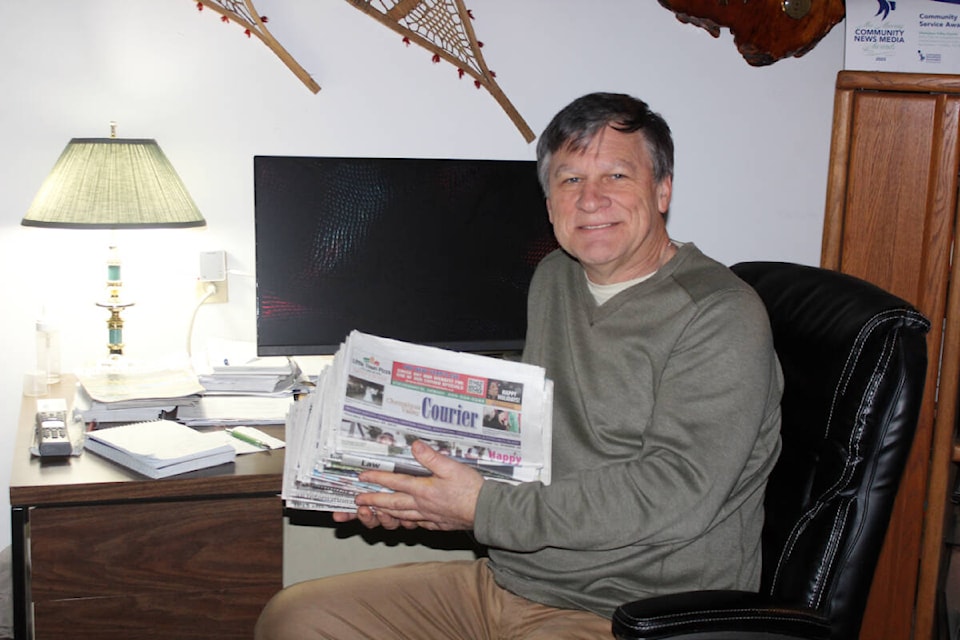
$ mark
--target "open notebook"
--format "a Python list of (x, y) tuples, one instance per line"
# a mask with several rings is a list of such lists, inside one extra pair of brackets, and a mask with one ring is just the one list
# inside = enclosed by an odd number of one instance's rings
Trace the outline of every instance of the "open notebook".
[(156, 420), (100, 429), (87, 433), (85, 448), (126, 467), (152, 478), (166, 477), (234, 461), (237, 452), (221, 432), (200, 433), (189, 427), (170, 420)]

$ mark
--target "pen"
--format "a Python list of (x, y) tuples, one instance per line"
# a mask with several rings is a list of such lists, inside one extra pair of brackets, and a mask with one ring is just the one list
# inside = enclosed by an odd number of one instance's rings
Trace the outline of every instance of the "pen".
[(271, 449), (270, 445), (258, 439), (233, 429), (225, 429), (229, 434), (234, 437), (249, 444), (265, 449)]

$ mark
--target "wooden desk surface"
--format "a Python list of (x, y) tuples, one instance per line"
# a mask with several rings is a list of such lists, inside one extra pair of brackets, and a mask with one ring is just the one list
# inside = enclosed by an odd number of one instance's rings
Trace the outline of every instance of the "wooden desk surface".
[[(281, 489), (284, 454), (283, 449), (236, 456), (236, 462), (162, 479), (147, 478), (90, 452), (64, 459), (43, 459), (31, 455), (29, 450), (32, 446), (36, 398), (23, 397), (16, 440), (14, 447), (10, 485), (10, 506), (62, 505), (140, 500), (159, 500), (184, 497), (193, 498), (242, 496), (256, 494), (279, 494)], [(74, 376), (64, 376), (60, 384), (53, 386), (45, 397), (62, 397), (72, 404), (76, 381)], [(263, 427), (267, 433), (283, 438), (283, 426)]]

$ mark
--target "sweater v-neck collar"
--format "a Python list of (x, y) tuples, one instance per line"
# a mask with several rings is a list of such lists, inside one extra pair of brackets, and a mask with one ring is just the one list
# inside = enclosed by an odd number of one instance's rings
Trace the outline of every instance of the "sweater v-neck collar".
[(696, 248), (694, 244), (690, 242), (678, 243), (677, 251), (671, 259), (649, 277), (621, 291), (599, 306), (590, 291), (585, 272), (579, 263), (575, 263), (580, 275), (577, 279), (577, 294), (581, 302), (587, 310), (591, 323), (602, 319), (614, 313), (624, 304), (638, 295), (657, 287), (659, 283), (671, 276), (679, 266)]

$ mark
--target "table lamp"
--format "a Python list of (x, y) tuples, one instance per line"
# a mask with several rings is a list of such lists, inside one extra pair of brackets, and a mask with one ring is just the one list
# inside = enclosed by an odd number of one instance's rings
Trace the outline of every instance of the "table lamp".
[[(74, 138), (67, 145), (31, 204), (21, 224), (36, 227), (90, 229), (142, 229), (204, 227), (206, 222), (176, 172), (154, 139), (116, 139), (116, 123), (111, 123), (111, 138)], [(108, 349), (110, 355), (122, 355), (123, 349), (121, 310), (134, 304), (121, 299), (121, 264), (116, 244), (110, 247), (107, 262), (107, 280), (108, 300), (96, 304), (109, 310), (108, 327)]]

